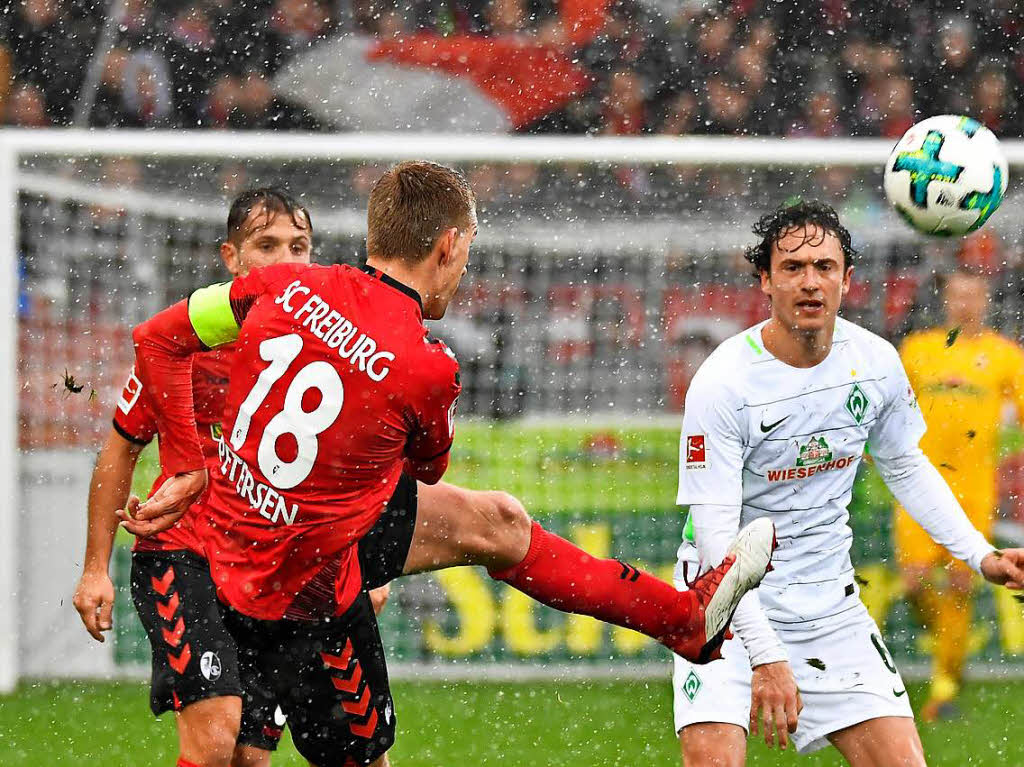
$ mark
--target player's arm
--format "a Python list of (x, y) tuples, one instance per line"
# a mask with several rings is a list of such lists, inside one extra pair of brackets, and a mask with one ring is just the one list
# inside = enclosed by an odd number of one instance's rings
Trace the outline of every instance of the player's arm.
[(115, 534), (119, 523), (115, 510), (123, 508), (130, 492), (132, 476), (143, 445), (124, 436), (112, 428), (98, 455), (91, 479), (88, 500), (88, 523), (86, 549), (82, 574), (74, 595), (73, 603), (90, 635), (98, 641), (104, 642), (103, 632), (112, 628), (112, 614), (115, 592), (109, 573), (109, 567)]
[(990, 581), (1017, 589), (1024, 588), (1024, 549), (1014, 549), (998, 552), (971, 523), (945, 481), (918, 446), (926, 427), (907, 376), (893, 349), (890, 378), (892, 383), (889, 400), (869, 433), (869, 446), (874, 463), (886, 484), (895, 497), (931, 537), (956, 557)]
[(109, 575), (109, 563), (118, 522), (117, 511), (123, 507), (130, 491), (131, 479), (140, 451), (157, 433), (150, 402), (134, 368), (124, 386), (114, 411), (112, 428), (97, 458), (90, 484), (88, 503), (88, 531), (83, 573), (74, 595), (74, 604), (90, 634), (99, 641), (103, 641), (102, 632), (111, 628), (114, 588)]
[(145, 503), (132, 495), (126, 508), (119, 513), (124, 527), (137, 536), (146, 537), (171, 527), (184, 514), (205, 488), (207, 478), (195, 418), (192, 384), (192, 354), (204, 350), (204, 344), (194, 328), (189, 315), (189, 301), (182, 301), (163, 311), (135, 328), (133, 335), (138, 376), (153, 399), (159, 433), (160, 463), (169, 477)]
[[(169, 528), (184, 514), (206, 487), (206, 472), (195, 420), (191, 364), (194, 353), (229, 343), (237, 339), (242, 322), (256, 301), (275, 287), (283, 287), (286, 281), (294, 278), (303, 267), (292, 264), (280, 264), (255, 270), (228, 283), (215, 284), (198, 290), (187, 299), (161, 312), (137, 327), (133, 333), (138, 374), (153, 403), (160, 439), (160, 459), (164, 471), (171, 475), (144, 504), (140, 504), (137, 498), (131, 498), (127, 509), (120, 514), (126, 529), (137, 535), (148, 536)], [(297, 281), (276, 299), (284, 303)]]
[(426, 484), (434, 484), (442, 478), (447, 468), (454, 437), (454, 418), (461, 386), (459, 381), (458, 366), (453, 354), (440, 342), (435, 341), (412, 394), (411, 408), (414, 425), (405, 448), (405, 473)]
[[(720, 564), (739, 528), (742, 502), (743, 432), (737, 416), (738, 409), (706, 367), (694, 377), (686, 397), (680, 452), (679, 504), (690, 504), (690, 513), (702, 571)], [(762, 725), (766, 742), (771, 744), (777, 731), (780, 748), (788, 745), (788, 733), (795, 731), (802, 704), (785, 650), (768, 621), (756, 591), (751, 591), (741, 600), (731, 625), (748, 653), (753, 671), (750, 722), (751, 732), (757, 733)]]
[(889, 489), (907, 511), (935, 541), (989, 581), (1015, 590), (1024, 589), (1024, 549), (997, 550), (972, 524), (943, 478), (919, 448), (919, 446), (898, 455), (880, 455), (873, 453), (874, 462)]
[(192, 354), (228, 343), (237, 338), (241, 323), (249, 309), (267, 287), (258, 270), (245, 277), (199, 289), (186, 300), (173, 305), (136, 327), (133, 333), (138, 375), (154, 404), (154, 411), (160, 436), (160, 459), (163, 470), (171, 476), (144, 504), (131, 497), (127, 510), (121, 514), (126, 529), (137, 535), (148, 536), (169, 528), (184, 514), (206, 487), (206, 469), (196, 426), (192, 382)]

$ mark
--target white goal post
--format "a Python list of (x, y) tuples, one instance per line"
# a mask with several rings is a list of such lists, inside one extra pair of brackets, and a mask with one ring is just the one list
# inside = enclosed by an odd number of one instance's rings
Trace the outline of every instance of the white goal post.
[[(77, 176), (73, 161), (131, 156), (145, 163), (175, 160), (338, 163), (393, 162), (412, 158), (451, 163), (586, 165), (611, 168), (668, 166), (699, 169), (776, 169), (799, 174), (802, 170), (833, 166), (880, 171), (894, 143), (886, 139), (816, 139), (705, 137), (600, 137), (397, 134), (319, 134), (152, 131), (33, 130), (0, 129), (0, 238), (5, 256), (0, 274), (0, 301), (6, 309), (0, 315), (0, 483), (9, 488), (0, 513), (0, 694), (13, 689), (24, 670), (20, 665), (27, 640), (21, 632), (26, 597), (18, 573), (25, 568), (49, 569), (53, 560), (24, 561), (26, 557), (40, 556), (38, 547), (29, 552), (19, 544), (25, 514), (53, 515), (43, 521), (54, 528), (70, 525), (71, 510), (63, 508), (27, 509), (22, 506), (19, 401), (24, 406), (18, 349), (22, 234), (20, 195), (48, 196), (133, 209), (150, 216), (169, 210), (212, 226), (225, 218), (222, 208), (191, 198), (186, 178), (173, 191), (95, 187), (89, 178)], [(559, 221), (548, 218), (521, 224), (519, 236), (552, 255), (606, 244), (622, 227), (618, 222), (577, 222), (561, 227)], [(314, 208), (314, 221), (330, 231), (357, 239), (362, 236), (363, 211), (343, 207)], [(649, 235), (652, 243), (705, 236), (701, 223), (658, 220), (647, 227), (634, 221), (638, 237)], [(1012, 168), (1024, 168), (1024, 141), (1003, 141), (1002, 145)], [(61, 584), (64, 604), (47, 606), (73, 614), (69, 599), (74, 584)], [(749, 221), (741, 228), (727, 222), (743, 242)], [(83, 501), (73, 511), (80, 526)], [(501, 237), (485, 230), (480, 239)], [(54, 551), (53, 558), (68, 557), (68, 552)], [(80, 552), (75, 552), (73, 565), (80, 566)], [(20, 354), (35, 354), (30, 344)], [(909, 230), (893, 236), (911, 238)], [(1011, 172), (1011, 192), (1016, 183)]]

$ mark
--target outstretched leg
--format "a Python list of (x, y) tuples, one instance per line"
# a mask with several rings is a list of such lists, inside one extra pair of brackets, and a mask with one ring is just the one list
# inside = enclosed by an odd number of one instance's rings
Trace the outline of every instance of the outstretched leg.
[[(530, 520), (519, 501), (504, 493), (468, 491), (449, 484), (418, 485), (416, 525), (403, 573), (408, 574), (461, 565), (484, 565), (495, 579), (503, 581), (544, 604), (563, 610), (587, 615), (649, 635), (690, 660), (703, 663), (715, 656), (738, 599), (761, 581), (770, 558), (775, 535), (768, 524), (746, 535), (731, 559), (702, 577), (691, 591), (679, 592), (671, 585), (618, 560), (596, 558)], [(738, 554), (740, 567), (732, 568)]]
[(403, 571), (405, 575), (465, 565), (477, 565), (492, 569), (504, 569), (514, 566), (524, 559), (530, 546), (533, 524), (523, 505), (511, 495), (501, 492), (468, 490), (442, 482), (435, 485), (417, 484), (417, 503), (415, 528)]

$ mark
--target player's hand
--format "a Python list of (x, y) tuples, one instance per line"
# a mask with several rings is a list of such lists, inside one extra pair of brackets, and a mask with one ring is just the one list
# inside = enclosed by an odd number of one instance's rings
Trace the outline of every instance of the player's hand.
[(983, 558), (980, 568), (983, 576), (990, 582), (1015, 590), (1024, 589), (1024, 549), (1016, 548), (994, 551)]
[(382, 611), (389, 599), (391, 589), (390, 584), (386, 584), (381, 587), (370, 590), (369, 595), (374, 613), (375, 615), (379, 615)]
[(74, 593), (73, 604), (88, 632), (93, 638), (102, 643), (105, 639), (102, 632), (112, 629), (112, 613), (115, 596), (114, 586), (106, 570), (88, 570), (83, 573)]
[(775, 733), (777, 729), (779, 749), (785, 749), (789, 741), (788, 735), (797, 729), (798, 716), (804, 707), (789, 662), (782, 661), (760, 665), (754, 668), (752, 674), (752, 696), (750, 714), (750, 733), (759, 734), (759, 724), (762, 728), (766, 744), (770, 747), (774, 747)]
[(121, 525), (131, 533), (140, 537), (148, 537), (172, 527), (201, 495), (207, 484), (207, 473), (205, 469), (182, 473), (169, 477), (145, 503), (140, 503), (138, 497), (132, 495), (125, 509), (117, 511), (117, 516), (122, 520)]

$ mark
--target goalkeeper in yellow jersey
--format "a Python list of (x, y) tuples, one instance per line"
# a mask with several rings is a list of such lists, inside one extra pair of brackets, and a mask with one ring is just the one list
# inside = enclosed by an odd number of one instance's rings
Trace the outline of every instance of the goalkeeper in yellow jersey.
[[(1024, 349), (984, 325), (988, 304), (988, 280), (984, 275), (961, 268), (948, 275), (944, 288), (945, 326), (913, 333), (904, 340), (900, 354), (928, 427), (920, 446), (953, 490), (970, 520), (985, 537), (990, 536), (997, 505), (997, 453), (999, 432), (1008, 401), (1016, 406), (1018, 420), (1024, 420)], [(925, 722), (957, 715), (955, 703), (966, 654), (971, 616), (972, 573), (940, 548), (902, 508), (896, 508), (895, 537), (897, 557), (910, 597), (934, 640), (931, 694), (920, 715)]]

